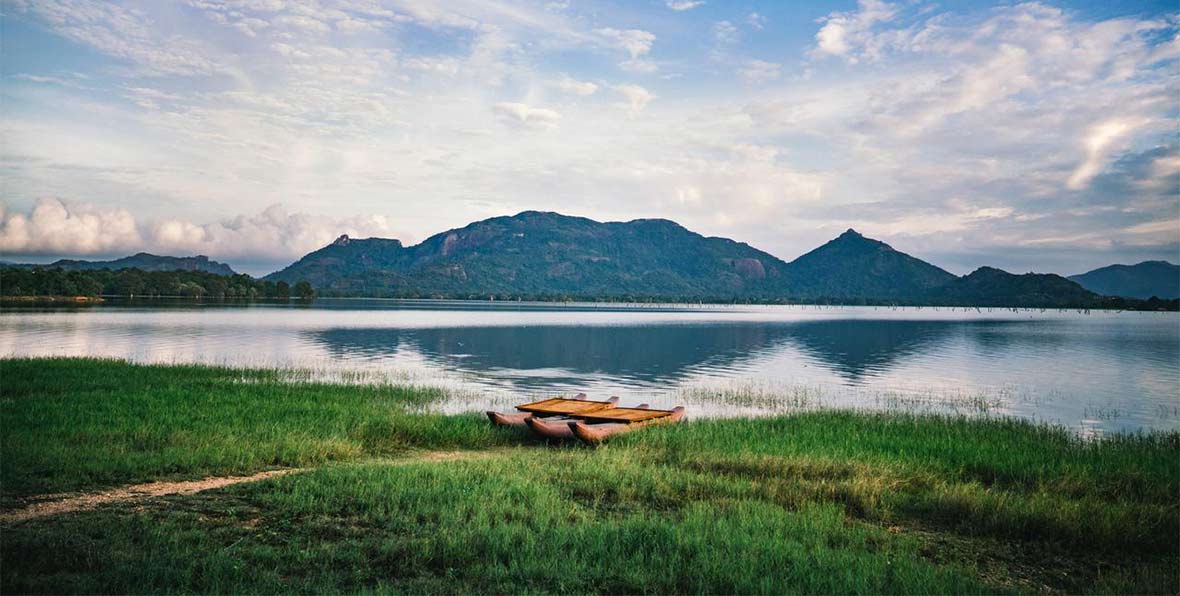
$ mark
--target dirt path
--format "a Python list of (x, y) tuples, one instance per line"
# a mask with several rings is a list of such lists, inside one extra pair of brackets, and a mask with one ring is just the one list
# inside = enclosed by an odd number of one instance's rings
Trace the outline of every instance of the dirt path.
[(175, 482), (154, 482), (124, 487), (101, 492), (38, 502), (21, 509), (0, 513), (0, 523), (13, 523), (41, 517), (91, 509), (107, 503), (142, 499), (177, 494), (191, 494), (241, 483), (253, 482), (298, 471), (298, 469), (287, 469), (262, 472), (248, 476), (210, 477), (199, 480)]
[[(153, 482), (123, 487), (105, 491), (72, 496), (50, 495), (32, 499), (38, 501), (20, 509), (0, 512), (0, 523), (13, 523), (42, 517), (92, 509), (107, 503), (138, 500), (169, 495), (187, 495), (238, 484), (258, 481), (291, 473), (305, 471), (310, 468), (296, 468), (267, 471), (245, 476), (207, 477), (201, 480), (172, 482)], [(419, 461), (436, 462), (484, 457), (493, 454), (489, 451), (432, 451), (415, 454), (409, 457), (390, 460), (389, 463), (407, 463)]]

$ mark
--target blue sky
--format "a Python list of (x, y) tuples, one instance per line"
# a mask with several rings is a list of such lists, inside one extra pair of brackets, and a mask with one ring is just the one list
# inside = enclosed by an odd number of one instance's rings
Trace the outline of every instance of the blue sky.
[(343, 234), (400, 238), (407, 243), (482, 218), (537, 208), (613, 221), (653, 216), (673, 219), (698, 232), (742, 240), (788, 260), (851, 227), (961, 274), (986, 263), (1015, 271), (1079, 272), (1105, 264), (1157, 258), (1180, 261), (1180, 156), (1177, 135), (1180, 89), (1180, 20), (1174, 2), (1031, 3), (618, 1), (212, 0), (121, 2), (78, 0), (5, 0), (0, 55), (0, 258), (15, 260), (114, 256), (142, 250), (171, 254), (206, 254), (254, 273), (271, 271)]

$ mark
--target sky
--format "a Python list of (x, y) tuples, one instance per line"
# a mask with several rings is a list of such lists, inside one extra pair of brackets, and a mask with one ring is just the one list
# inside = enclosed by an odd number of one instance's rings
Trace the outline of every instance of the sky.
[(0, 260), (42, 262), (61, 257), (104, 258), (141, 251), (177, 255), (204, 254), (255, 275), (273, 271), (345, 234), (399, 238), (407, 245), (476, 220), (528, 210), (554, 211), (608, 221), (666, 217), (704, 235), (729, 237), (790, 260), (851, 228), (961, 275), (985, 264), (1017, 272), (1079, 273), (1106, 264), (1158, 259), (1180, 262), (1180, 15), (1175, 2), (989, 3), (861, 0), (857, 2), (648, 0), (614, 2), (477, 0), (0, 0)]

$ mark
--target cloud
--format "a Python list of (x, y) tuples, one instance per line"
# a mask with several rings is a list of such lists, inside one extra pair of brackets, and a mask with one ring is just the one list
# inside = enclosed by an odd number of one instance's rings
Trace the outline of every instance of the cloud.
[(535, 107), (522, 103), (514, 102), (498, 102), (493, 107), (493, 112), (505, 123), (515, 127), (542, 129), (556, 128), (561, 118), (561, 114), (551, 109)]
[(766, 83), (780, 78), (781, 74), (781, 64), (759, 60), (750, 60), (738, 69), (738, 75), (748, 82), (754, 84)]
[(551, 86), (565, 93), (582, 96), (586, 96), (594, 94), (598, 90), (598, 85), (594, 83), (575, 80), (567, 75), (563, 75), (561, 78), (550, 82)]
[(453, 76), (459, 72), (460, 68), (459, 62), (453, 58), (445, 57), (438, 58), (432, 57), (416, 57), (414, 58), (408, 58), (402, 62), (403, 67), (413, 70), (422, 71), (449, 76)]
[(639, 59), (640, 60), (628, 60), (620, 63), (619, 67), (623, 70), (628, 72), (646, 74), (658, 71), (659, 67), (651, 61)]
[(1066, 184), (1070, 190), (1079, 190), (1085, 188), (1094, 177), (1100, 172), (1119, 143), (1123, 141), (1136, 129), (1148, 123), (1144, 118), (1123, 118), (1107, 119), (1088, 130), (1082, 145), (1086, 157), (1072, 173)]
[(866, 41), (871, 35), (871, 30), (874, 25), (892, 20), (896, 13), (894, 5), (878, 0), (859, 0), (857, 11), (833, 12), (821, 20), (824, 26), (815, 34), (816, 46), (812, 52), (812, 56), (821, 57), (829, 55), (844, 57), (850, 62), (854, 63), (859, 59), (856, 53), (857, 47), (863, 47)]
[(644, 88), (638, 85), (627, 84), (613, 86), (614, 90), (625, 98), (627, 102), (623, 105), (627, 110), (631, 117), (635, 117), (646, 108), (646, 107), (656, 96)]
[(35, 14), (59, 35), (76, 43), (82, 44), (130, 63), (145, 73), (159, 75), (208, 75), (223, 69), (217, 59), (207, 51), (207, 47), (195, 40), (181, 35), (164, 35), (161, 28), (137, 11), (123, 7), (111, 2), (84, 0), (39, 0), (35, 2), (16, 2), (17, 11)]
[(224, 259), (287, 262), (326, 245), (341, 234), (357, 237), (392, 237), (394, 230), (385, 216), (336, 218), (289, 212), (278, 204), (269, 206), (259, 214), (248, 216), (241, 215), (211, 223), (197, 223), (175, 218), (156, 221), (137, 221), (127, 209), (104, 208), (91, 204), (69, 204), (55, 198), (41, 198), (29, 213), (11, 213), (0, 203), (0, 252), (6, 256), (29, 255), (80, 256), (120, 256), (142, 251), (178, 256), (201, 254)]
[(737, 144), (729, 147), (729, 149), (733, 154), (741, 159), (750, 161), (769, 162), (774, 160), (780, 152), (777, 147), (763, 145), (749, 144)]
[(747, 15), (745, 21), (749, 27), (759, 31), (764, 29), (767, 22), (767, 18), (756, 12), (752, 12)]
[(242, 215), (212, 223), (200, 224), (177, 219), (170, 219), (147, 224), (149, 243), (153, 250), (173, 254), (203, 254), (219, 258), (284, 261), (296, 259), (329, 243), (343, 233), (353, 237), (390, 237), (394, 235), (390, 222), (386, 217), (377, 215), (340, 218), (289, 212), (279, 204), (268, 207), (257, 215), (247, 216)]
[(704, 0), (665, 0), (665, 5), (670, 9), (676, 11), (683, 11), (690, 10), (704, 4)]
[(635, 60), (649, 53), (656, 38), (654, 34), (647, 31), (635, 29), (625, 30), (610, 28), (600, 28), (593, 31), (615, 47), (623, 49), (627, 52), (631, 60)]
[(30, 213), (8, 213), (5, 205), (0, 202), (0, 253), (7, 255), (29, 254), (34, 255), (52, 255), (71, 254), (76, 255), (99, 254), (133, 250), (144, 243), (131, 212), (121, 208), (105, 208), (90, 204), (78, 206), (72, 209), (57, 199), (43, 198), (38, 200)]

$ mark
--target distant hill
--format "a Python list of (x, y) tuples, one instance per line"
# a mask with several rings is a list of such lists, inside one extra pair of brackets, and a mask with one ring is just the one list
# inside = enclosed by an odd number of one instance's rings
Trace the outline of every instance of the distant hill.
[(432, 236), (416, 246), (406, 247), (396, 240), (342, 238), (264, 279), (291, 283), (304, 279), (326, 294), (475, 298), (498, 297), (537, 297), (718, 299), (745, 298), (771, 299), (781, 295), (785, 263), (774, 256), (732, 240), (702, 236), (668, 220), (652, 219), (605, 223), (553, 213), (530, 211), (513, 216), (492, 218)]
[(1153, 296), (1163, 299), (1173, 299), (1180, 298), (1180, 266), (1164, 261), (1146, 261), (1135, 265), (1111, 265), (1067, 278), (1090, 290), (1103, 295), (1142, 299), (1147, 299)]
[(973, 306), (1017, 306), (1046, 308), (1097, 305), (1099, 300), (1098, 295), (1059, 275), (1030, 273), (1018, 275), (990, 267), (981, 267), (971, 273), (926, 293), (926, 301), (931, 304)]
[(67, 270), (98, 270), (102, 269), (117, 270), (135, 268), (148, 272), (169, 271), (199, 271), (227, 276), (237, 275), (235, 271), (226, 264), (211, 260), (203, 255), (187, 257), (160, 256), (142, 252), (131, 256), (108, 261), (92, 261), (63, 259), (46, 265), (8, 265), (10, 266), (56, 268)]
[(952, 274), (931, 264), (896, 250), (883, 242), (865, 237), (850, 228), (836, 238), (789, 263), (784, 281), (784, 290), (794, 297), (808, 299), (832, 298), (882, 301), (893, 300), (913, 301), (921, 299), (930, 289), (947, 284), (957, 278)]

